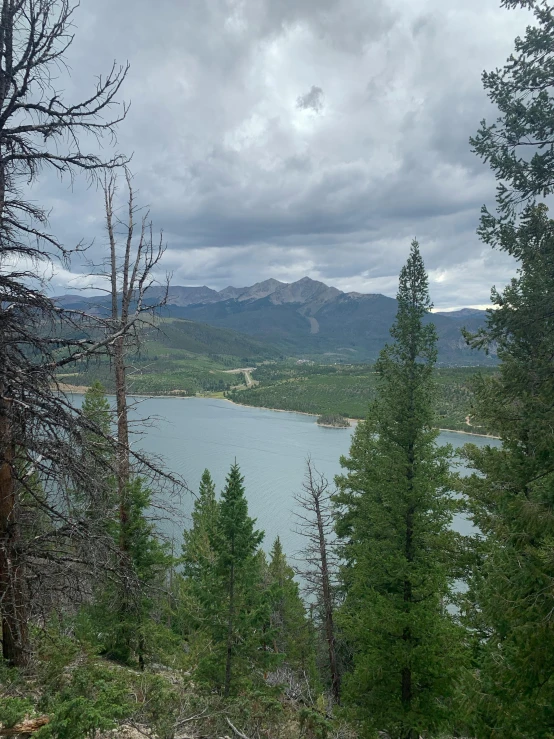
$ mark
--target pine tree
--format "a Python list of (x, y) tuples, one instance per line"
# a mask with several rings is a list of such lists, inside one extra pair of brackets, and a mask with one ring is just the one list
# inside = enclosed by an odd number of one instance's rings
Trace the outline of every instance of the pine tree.
[(554, 103), (553, 92), (554, 48), (554, 7), (545, 0), (504, 0), (505, 7), (529, 7), (536, 21), (515, 42), (515, 51), (502, 70), (484, 74), (483, 81), (490, 98), (501, 113), (494, 125), (483, 124), (473, 142), (475, 152), (490, 165), (498, 181), (497, 214), (493, 215), (483, 206), (480, 230), (482, 241), (510, 254), (519, 264), (518, 274), (502, 293), (492, 289), (493, 310), (489, 312), (486, 329), (469, 339), (471, 345), (497, 351), (502, 363), (498, 377), (480, 380), (476, 388), (476, 412), (488, 429), (502, 437), (502, 448), (467, 449), (468, 462), (478, 471), (465, 485), (473, 518), (481, 533), (475, 548), (477, 561), (467, 599), (469, 623), (475, 634), (475, 669), (465, 688), (478, 737), (550, 737), (554, 723), (552, 700), (554, 661), (554, 639), (552, 632), (554, 557), (554, 436), (554, 383), (552, 365), (554, 350), (554, 328), (552, 308), (554, 293), (554, 227), (545, 205), (537, 204), (536, 199), (554, 193)]
[(502, 234), (503, 247), (519, 260), (519, 274), (501, 294), (493, 290), (492, 300), (497, 309), (489, 312), (487, 328), (472, 340), (474, 345), (496, 348), (502, 363), (497, 377), (481, 379), (476, 388), (476, 412), (489, 429), (500, 435), (503, 448), (467, 447), (468, 464), (479, 472), (466, 480), (465, 487), (474, 521), (483, 535), (476, 541), (479, 567), (474, 572), (468, 597), (469, 624), (477, 635), (476, 670), (466, 689), (478, 737), (530, 737), (544, 739), (551, 737), (554, 720), (554, 634), (552, 618), (554, 607), (554, 375), (552, 365), (554, 350), (554, 222), (548, 218), (545, 205), (527, 207), (519, 226)]
[(203, 568), (213, 563), (213, 544), (217, 529), (218, 513), (218, 505), (216, 500), (215, 487), (209, 471), (205, 469), (202, 475), (198, 493), (192, 514), (192, 527), (183, 532), (182, 561), (185, 575), (193, 579), (201, 579)]
[(263, 586), (263, 572), (257, 550), (263, 539), (263, 532), (254, 529), (255, 521), (249, 517), (243, 478), (236, 462), (228, 474), (218, 507), (217, 527), (213, 543), (214, 561), (213, 578), (204, 596), (206, 620), (204, 630), (210, 641), (210, 646), (201, 657), (197, 672), (198, 679), (206, 679), (221, 690), (227, 698), (244, 679), (255, 680), (257, 671), (272, 662), (272, 653), (266, 650), (267, 634), (263, 628), (269, 618), (269, 597)]
[[(249, 612), (252, 607), (252, 596), (256, 588), (256, 575), (260, 572), (256, 566), (256, 552), (263, 539), (263, 533), (254, 529), (254, 520), (248, 516), (247, 502), (245, 497), (244, 480), (236, 463), (231, 467), (221, 499), (218, 537), (216, 543), (217, 565), (224, 582), (227, 604), (226, 613), (227, 625), (224, 688), (224, 695), (229, 696), (233, 677), (232, 670), (241, 647), (245, 643), (241, 638), (244, 627), (250, 626)], [(246, 643), (250, 641), (248, 633)]]
[[(89, 464), (98, 464), (99, 459), (105, 463), (105, 474), (100, 486), (93, 487), (94, 478), (91, 474), (91, 485), (73, 492), (78, 505), (83, 506), (88, 522), (111, 539), (111, 566), (117, 573), (116, 578), (104, 578), (100, 584), (96, 583), (96, 602), (87, 611), (102, 633), (100, 649), (109, 657), (125, 662), (137, 661), (142, 668), (148, 653), (152, 652), (161, 632), (161, 611), (158, 595), (163, 588), (165, 575), (171, 562), (167, 546), (160, 541), (154, 525), (145, 515), (151, 501), (151, 493), (143, 480), (135, 476), (130, 480), (126, 494), (129, 502), (129, 516), (123, 524), (118, 514), (118, 497), (114, 447), (108, 441), (111, 433), (112, 411), (101, 382), (95, 381), (87, 391), (82, 408), (85, 423), (90, 422), (90, 431), (85, 434), (83, 447), (79, 451), (85, 460), (91, 456)], [(116, 553), (121, 537), (121, 526), (125, 526), (125, 538), (129, 544), (123, 568)]]
[(307, 672), (312, 672), (313, 652), (313, 647), (311, 639), (311, 630), (307, 621), (305, 608), (300, 595), (298, 583), (294, 579), (294, 570), (288, 563), (282, 548), (280, 538), (276, 537), (270, 555), (270, 559), (267, 570), (268, 583), (271, 594), (271, 618), (270, 622), (274, 632), (273, 644), (275, 651), (285, 655), (286, 662), (294, 668)]
[(214, 484), (209, 471), (205, 469), (202, 476), (192, 515), (192, 526), (184, 531), (181, 560), (182, 566), (182, 576), (180, 580), (180, 610), (187, 610), (182, 619), (182, 630), (189, 634), (193, 634), (201, 628), (208, 618), (214, 591), (217, 587), (216, 558), (214, 547), (217, 533), (219, 511)]
[[(160, 541), (154, 525), (145, 516), (151, 502), (151, 493), (140, 478), (135, 477), (129, 485), (127, 493), (129, 509), (125, 535), (129, 545), (129, 565), (126, 569), (127, 575), (124, 580), (108, 580), (101, 590), (97, 592), (94, 603), (88, 610), (93, 621), (101, 631), (101, 651), (108, 657), (127, 664), (136, 660), (142, 670), (148, 655), (156, 652), (158, 643), (169, 638), (162, 620), (164, 609), (159, 597), (165, 586), (166, 573), (172, 562), (167, 545)], [(120, 541), (119, 518), (114, 515), (111, 524), (114, 547)], [(125, 608), (121, 608), (121, 600), (125, 601)]]
[[(491, 101), (500, 114), (496, 121), (489, 125), (484, 119), (476, 136), (471, 139), (472, 148), (494, 170), (498, 184), (497, 202), (499, 214), (498, 227), (503, 223), (513, 221), (522, 202), (527, 202), (554, 192), (554, 100), (552, 95), (554, 68), (554, 8), (548, 0), (503, 0), (502, 5), (508, 8), (524, 7), (532, 11), (537, 24), (528, 26), (525, 35), (516, 39), (515, 50), (502, 69), (483, 73), (483, 84)], [(491, 235), (498, 244), (499, 230), (494, 228), (492, 234), (488, 226), (495, 218), (483, 207), (484, 238)]]
[(107, 456), (113, 454), (113, 445), (106, 442), (104, 436), (109, 436), (111, 428), (112, 414), (109, 402), (106, 396), (106, 392), (101, 382), (95, 380), (87, 390), (85, 394), (82, 409), (83, 416), (94, 424), (95, 428), (88, 432), (86, 436), (91, 442), (100, 446), (102, 456)]
[(337, 478), (338, 532), (345, 561), (342, 576), (346, 597), (338, 618), (353, 651), (353, 672), (345, 677), (345, 700), (370, 732), (385, 731), (394, 739), (413, 739), (437, 730), (447, 722), (456, 670), (458, 631), (447, 606), (451, 599), (454, 535), (449, 528), (454, 507), (449, 469), (450, 450), (436, 447), (437, 431), (433, 430), (433, 396), (432, 373), (436, 358), (436, 336), (434, 326), (426, 320), (431, 307), (428, 289), (428, 281), (417, 243), (413, 241), (409, 259), (400, 274), (397, 318), (391, 330), (395, 343), (384, 348), (377, 363), (378, 393), (366, 420), (356, 428), (349, 457), (340, 460), (347, 473)]

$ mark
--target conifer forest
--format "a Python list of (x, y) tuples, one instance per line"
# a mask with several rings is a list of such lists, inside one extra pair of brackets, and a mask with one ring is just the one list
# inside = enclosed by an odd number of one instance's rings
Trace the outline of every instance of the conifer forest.
[[(0, 0), (0, 737), (213, 739), (553, 739), (554, 727), (554, 224), (548, 209), (554, 189), (554, 9), (548, 0), (501, 0), (503, 14), (527, 13), (510, 58), (481, 77), (490, 105), (467, 144), (467, 154), (497, 185), (497, 197), (473, 215), (483, 250), (512, 259), (513, 275), (504, 287), (490, 286), (490, 304), (483, 327), (459, 334), (464, 347), (496, 358), (494, 367), (475, 367), (471, 381), (471, 427), (500, 440), (499, 445), (466, 443), (461, 451), (437, 443), (441, 389), (437, 380), (438, 336), (433, 320), (433, 288), (423, 240), (407, 238), (396, 290), (397, 312), (386, 343), (371, 371), (366, 417), (356, 424), (348, 454), (340, 457), (340, 474), (330, 480), (308, 455), (290, 523), (305, 545), (294, 557), (284, 550), (282, 535), (269, 542), (249, 509), (249, 486), (238, 454), (219, 490), (208, 458), (201, 480), (184, 479), (141, 445), (129, 387), (146, 332), (161, 331), (171, 277), (165, 261), (173, 225), (164, 232), (143, 202), (131, 152), (121, 154), (116, 136), (129, 123), (126, 90), (133, 71), (127, 64), (95, 69), (96, 83), (69, 96), (59, 77), (81, 32), (72, 0)], [(101, 195), (102, 257), (86, 261), (90, 284), (103, 285), (103, 310), (64, 306), (48, 291), (48, 270), (69, 265), (88, 251), (86, 241), (68, 245), (50, 225), (50, 202), (40, 184), (53, 173), (66, 184), (84, 180)], [(350, 422), (331, 407), (319, 424), (341, 428), (320, 433), (342, 434)], [(87, 378), (79, 404), (65, 384), (72, 375)], [(238, 399), (230, 373), (213, 384)], [(471, 523), (471, 533), (459, 534), (452, 522), (461, 515)], [(254, 398), (256, 383), (248, 366), (238, 365)], [(180, 537), (169, 537), (164, 521), (178, 522)], [(264, 347), (267, 374), (277, 354)], [(185, 498), (192, 514), (180, 516)]]

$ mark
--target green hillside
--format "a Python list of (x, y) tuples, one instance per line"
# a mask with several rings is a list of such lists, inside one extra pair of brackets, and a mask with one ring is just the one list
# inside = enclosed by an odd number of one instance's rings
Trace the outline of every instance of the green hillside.
[[(257, 369), (252, 376), (258, 385), (254, 387), (229, 391), (226, 396), (235, 402), (253, 406), (312, 413), (316, 415), (338, 415), (360, 419), (367, 415), (368, 407), (375, 394), (376, 376), (372, 365), (318, 365), (285, 363), (267, 365)], [(476, 372), (492, 373), (496, 371), (490, 367), (480, 369), (468, 367), (437, 369), (435, 377), (437, 397), (436, 410), (436, 423), (438, 427), (457, 430), (481, 432), (478, 422), (471, 418), (473, 397), (471, 386)]]
[[(230, 389), (244, 381), (243, 373), (231, 374), (229, 370), (256, 365), (263, 361), (274, 360), (280, 356), (277, 350), (254, 339), (236, 332), (182, 319), (164, 319), (143, 331), (139, 349), (129, 355), (129, 391), (138, 394), (154, 394), (193, 395), (199, 393), (219, 393)], [(57, 375), (61, 381), (70, 385), (88, 386), (96, 379), (100, 380), (109, 392), (113, 389), (113, 381), (108, 362), (105, 358), (99, 361), (92, 361), (79, 365), (70, 373)]]
[(156, 327), (149, 332), (148, 341), (150, 354), (156, 348), (164, 347), (173, 351), (184, 351), (188, 353), (234, 357), (241, 358), (245, 364), (255, 359), (274, 359), (280, 356), (280, 352), (272, 346), (233, 330), (211, 326), (206, 324), (178, 318), (168, 318), (160, 320)]
[[(286, 359), (272, 346), (235, 331), (179, 318), (166, 318), (144, 331), (139, 351), (129, 356), (128, 386), (130, 392), (138, 394), (188, 396), (199, 394), (224, 394), (231, 400), (246, 405), (311, 413), (318, 415), (340, 415), (351, 418), (363, 418), (374, 395), (376, 375), (371, 364), (320, 364)], [(479, 432), (478, 420), (468, 424), (467, 418), (472, 415), (472, 398), (471, 381), (477, 371), (494, 372), (492, 368), (459, 367), (438, 369), (436, 374), (437, 392), (437, 427)], [(107, 359), (78, 366), (70, 373), (59, 375), (60, 381), (69, 385), (87, 386), (99, 378), (109, 392), (113, 390), (113, 380)], [(253, 387), (247, 387), (245, 373), (231, 371), (249, 367), (256, 368), (252, 373)]]
[[(169, 305), (166, 309), (172, 317), (187, 318), (217, 327), (241, 332), (263, 342), (268, 342), (287, 355), (309, 358), (319, 361), (367, 362), (376, 360), (382, 348), (390, 339), (390, 329), (397, 310), (396, 300), (382, 295), (339, 295), (321, 304), (316, 301), (274, 303), (271, 296), (255, 300), (227, 300), (213, 303), (182, 306)], [(462, 327), (474, 332), (483, 325), (484, 311), (452, 316), (437, 313), (427, 319), (435, 324), (438, 336), (439, 365), (496, 365), (496, 357), (469, 348), (462, 335)]]

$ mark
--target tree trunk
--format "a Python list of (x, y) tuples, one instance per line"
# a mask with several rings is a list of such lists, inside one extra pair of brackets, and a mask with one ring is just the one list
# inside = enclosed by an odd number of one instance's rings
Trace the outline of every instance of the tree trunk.
[(129, 511), (128, 490), (130, 473), (129, 454), (129, 438), (128, 413), (126, 391), (126, 372), (124, 352), (124, 336), (116, 341), (114, 348), (114, 360), (116, 395), (117, 427), (118, 453), (117, 464), (120, 531), (120, 549), (124, 552), (129, 551), (128, 532)]
[[(415, 512), (412, 498), (413, 488), (415, 457), (415, 442), (413, 436), (408, 445), (407, 454), (408, 459), (407, 474), (409, 499), (405, 525), (405, 555), (407, 563), (412, 563), (414, 559), (414, 545), (413, 538), (414, 516)], [(407, 666), (402, 669), (401, 676), (401, 700), (405, 713), (410, 711), (413, 697), (412, 670)], [(403, 593), (403, 600), (407, 611), (413, 598), (411, 581), (408, 577), (404, 582)], [(418, 732), (408, 726), (403, 732), (402, 739), (418, 739)], [(410, 646), (412, 639), (412, 629), (408, 626), (403, 629), (403, 641)], [(412, 387), (409, 410), (411, 419), (413, 419), (413, 412), (414, 400)]]
[[(119, 617), (122, 623), (128, 622), (133, 606), (133, 600), (129, 580), (126, 574), (132, 565), (130, 555), (131, 543), (129, 533), (129, 491), (130, 473), (128, 412), (126, 390), (125, 340), (122, 336), (114, 344), (113, 351), (116, 399), (117, 427), (117, 485), (119, 516), (119, 552), (121, 572), (123, 577), (120, 587), (120, 594)], [(129, 622), (122, 632), (122, 636), (125, 649), (130, 650), (131, 638)], [(139, 638), (139, 667), (144, 670), (144, 657)]]
[(333, 619), (333, 608), (325, 536), (324, 528), (319, 499), (315, 498), (315, 503), (319, 540), (322, 576), (322, 589), (324, 610), (325, 630), (328, 647), (329, 663), (331, 678), (333, 696), (337, 704), (340, 704), (340, 678), (337, 661), (336, 652), (335, 633)]
[(24, 667), (28, 660), (28, 637), (24, 579), (18, 544), (19, 532), (17, 517), (16, 494), (13, 473), (13, 466), (15, 455), (8, 403), (4, 400), (0, 400), (0, 610), (2, 625), (2, 656), (11, 666)]
[(228, 628), (227, 641), (226, 664), (225, 673), (224, 696), (228, 697), (230, 692), (232, 659), (232, 643), (234, 619), (234, 563), (232, 563), (230, 573), (229, 602)]
[[(28, 641), (23, 576), (18, 547), (18, 534), (16, 496), (13, 474), (13, 466), (15, 455), (9, 400), (0, 399), (0, 609), (2, 648), (2, 656), (12, 666), (25, 666), (28, 656)], [(9, 65), (11, 58), (11, 27), (10, 18), (7, 14), (12, 11), (9, 4), (4, 0), (2, 7), (2, 44), (5, 49), (5, 62)], [(0, 239), (3, 234), (3, 220), (6, 184), (5, 164), (3, 158), (3, 149), (0, 149), (1, 162), (0, 167)], [(7, 87), (6, 76), (0, 78), (0, 97), (3, 102), (6, 96)], [(0, 397), (6, 394), (4, 383), (0, 381)]]

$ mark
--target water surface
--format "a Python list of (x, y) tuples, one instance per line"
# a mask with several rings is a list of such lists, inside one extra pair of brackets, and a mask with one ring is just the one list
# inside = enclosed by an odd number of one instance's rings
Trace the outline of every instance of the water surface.
[[(235, 405), (225, 400), (197, 398), (139, 398), (133, 414), (135, 418), (151, 417), (155, 421), (135, 443), (146, 451), (163, 457), (169, 469), (181, 475), (193, 490), (197, 490), (200, 478), (205, 467), (210, 470), (219, 492), (223, 486), (230, 466), (236, 459), (244, 476), (250, 515), (257, 519), (257, 526), (265, 531), (264, 549), (269, 550), (277, 534), (281, 537), (285, 551), (290, 555), (302, 549), (302, 540), (294, 530), (294, 494), (301, 491), (306, 459), (309, 455), (316, 468), (332, 482), (334, 476), (341, 472), (340, 456), (348, 453), (353, 429), (331, 429), (317, 426), (315, 417), (291, 412), (281, 412)], [(449, 443), (458, 448), (469, 442), (479, 445), (498, 444), (495, 440), (452, 432), (440, 432), (439, 444)], [(193, 497), (185, 494), (180, 504), (184, 517), (188, 517), (193, 507)], [(454, 527), (464, 533), (471, 529), (469, 522), (457, 516)], [(173, 530), (177, 536), (182, 523), (174, 521)]]

